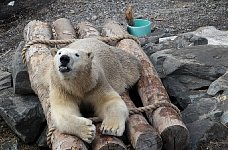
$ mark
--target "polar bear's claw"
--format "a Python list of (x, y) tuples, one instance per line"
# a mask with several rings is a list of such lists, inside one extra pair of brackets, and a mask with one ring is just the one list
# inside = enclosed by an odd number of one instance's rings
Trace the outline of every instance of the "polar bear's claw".
[(118, 136), (122, 136), (125, 129), (125, 121), (123, 121), (116, 119), (108, 119), (104, 120), (100, 128), (100, 130), (102, 134), (111, 135)]
[(81, 128), (81, 133), (80, 131), (79, 137), (83, 140), (88, 143), (90, 143), (94, 140), (96, 133), (96, 129), (95, 125), (93, 125), (91, 120), (87, 119), (85, 119), (83, 124), (82, 124), (80, 128)]

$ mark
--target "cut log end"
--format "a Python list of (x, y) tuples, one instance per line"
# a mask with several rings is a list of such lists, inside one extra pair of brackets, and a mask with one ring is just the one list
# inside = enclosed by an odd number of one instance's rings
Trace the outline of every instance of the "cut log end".
[(52, 143), (52, 149), (55, 150), (60, 150), (73, 149), (78, 150), (78, 149), (82, 150), (86, 150), (88, 149), (84, 142), (80, 139), (75, 137), (75, 136), (68, 135), (60, 133), (58, 130), (55, 130), (53, 135), (52, 137), (52, 141), (54, 141), (54, 143)]
[(141, 134), (137, 141), (135, 149), (150, 150), (159, 150), (161, 149), (163, 144), (162, 145), (162, 141), (159, 135), (154, 134), (154, 131), (148, 131), (148, 132)]
[(118, 144), (120, 143), (116, 143), (112, 141), (111, 142), (109, 141), (103, 141), (106, 143), (104, 144), (93, 146), (92, 146), (94, 150), (126, 150), (127, 148), (123, 145)]
[(165, 129), (161, 134), (161, 136), (163, 140), (163, 147), (164, 149), (175, 150), (181, 150), (186, 148), (188, 142), (185, 141), (189, 141), (189, 138), (188, 133), (189, 135), (187, 128), (184, 127), (179, 125), (174, 125), (172, 126), (171, 126)]
[(136, 114), (135, 115), (131, 115), (128, 120), (127, 128), (126, 130), (129, 138), (131, 142), (133, 147), (138, 150), (160, 150), (162, 147), (162, 142), (161, 138), (159, 134), (152, 126), (148, 124), (146, 120), (142, 115)]
[(99, 129), (101, 124), (97, 124), (96, 127), (97, 127), (96, 136), (92, 143), (92, 149), (95, 150), (108, 150), (112, 149), (115, 150), (113, 149), (121, 150), (125, 150), (127, 149), (123, 142), (118, 138), (114, 136), (104, 135), (100, 133)]

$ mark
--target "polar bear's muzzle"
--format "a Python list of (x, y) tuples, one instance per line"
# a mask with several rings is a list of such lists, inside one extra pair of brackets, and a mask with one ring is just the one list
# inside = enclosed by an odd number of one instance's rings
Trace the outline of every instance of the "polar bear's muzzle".
[(70, 62), (70, 57), (66, 55), (62, 55), (60, 58), (60, 63), (61, 63), (59, 67), (59, 71), (63, 73), (71, 71), (71, 68), (68, 67), (68, 63)]

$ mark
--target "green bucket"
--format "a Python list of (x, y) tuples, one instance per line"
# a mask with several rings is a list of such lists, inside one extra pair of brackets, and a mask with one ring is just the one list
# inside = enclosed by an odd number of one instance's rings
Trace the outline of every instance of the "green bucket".
[(129, 34), (139, 37), (145, 36), (151, 33), (151, 21), (144, 19), (136, 19), (132, 20), (134, 21), (134, 26), (127, 26), (127, 30), (129, 33)]

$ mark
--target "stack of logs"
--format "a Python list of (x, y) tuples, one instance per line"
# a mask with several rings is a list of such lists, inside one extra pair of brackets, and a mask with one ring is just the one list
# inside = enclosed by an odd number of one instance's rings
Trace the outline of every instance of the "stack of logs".
[[(183, 123), (178, 113), (170, 107), (161, 107), (151, 112), (144, 113), (149, 121), (145, 119), (144, 115), (140, 114), (131, 115), (127, 121), (126, 126), (126, 131), (124, 136), (128, 138), (130, 144), (127, 147), (120, 138), (101, 134), (97, 131), (96, 137), (92, 144), (93, 145), (88, 145), (75, 136), (63, 134), (56, 130), (52, 133), (51, 138), (52, 149), (75, 149), (86, 150), (91, 147), (96, 150), (115, 149), (117, 150), (126, 149), (130, 146), (132, 149), (155, 150), (165, 149), (170, 150), (179, 150), (184, 149), (187, 145), (189, 136), (187, 128)], [(47, 23), (36, 21), (32, 21), (25, 27), (24, 34), (25, 41), (27, 42), (31, 40), (42, 39), (46, 39), (48, 40), (54, 37), (54, 39), (63, 39), (84, 38), (100, 36), (108, 36), (106, 37), (118, 36), (128, 34), (122, 27), (115, 22), (109, 20), (104, 26), (101, 35), (89, 22), (83, 22), (74, 27), (68, 19), (62, 18), (54, 21), (51, 28)], [(124, 39), (115, 44), (115, 46), (135, 55), (141, 62), (143, 67), (142, 75), (136, 86), (139, 95), (144, 106), (164, 101), (165, 102), (170, 102), (169, 98), (153, 66), (146, 55), (138, 44), (133, 39)], [(49, 128), (53, 124), (50, 115), (49, 90), (47, 86), (43, 85), (37, 72), (39, 71), (43, 71), (39, 64), (45, 63), (46, 59), (51, 59), (50, 46), (43, 44), (34, 44), (26, 51), (26, 61), (30, 78), (31, 86), (34, 91), (38, 96), (42, 105), (47, 121)], [(123, 99), (129, 108), (136, 108), (130, 98), (128, 92), (126, 92), (121, 95)], [(62, 47), (65, 45), (58, 45), (58, 47)], [(99, 129), (99, 124), (97, 124), (97, 129)]]

